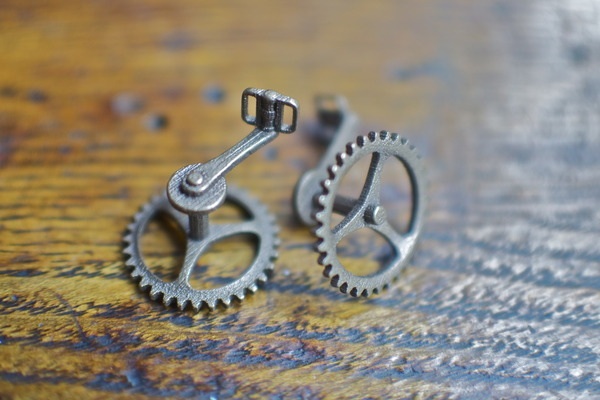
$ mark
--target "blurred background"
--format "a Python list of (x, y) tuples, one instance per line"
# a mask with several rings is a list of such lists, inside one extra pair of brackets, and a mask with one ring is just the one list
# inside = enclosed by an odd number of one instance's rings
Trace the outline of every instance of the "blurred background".
[[(31, 2), (4, 0), (0, 7), (0, 393), (27, 397), (133, 395), (300, 398), (594, 398), (600, 396), (600, 75), (600, 3), (590, 0), (380, 1), (278, 1), (115, 1)], [(247, 87), (271, 88), (299, 100), (301, 128), (291, 135), (282, 135), (228, 176), (228, 182), (242, 187), (266, 204), (281, 226), (282, 245), (273, 280), (242, 304), (214, 313), (179, 313), (149, 300), (131, 281), (123, 265), (121, 236), (139, 206), (160, 190), (178, 167), (215, 157), (251, 131), (240, 119), (240, 93)], [(301, 172), (315, 165), (322, 153), (309, 138), (314, 119), (313, 96), (318, 93), (342, 94), (361, 118), (361, 133), (385, 129), (406, 135), (424, 156), (429, 176), (429, 208), (425, 231), (412, 262), (392, 288), (375, 298), (354, 300), (339, 294), (322, 278), (311, 245), (315, 237), (295, 220), (291, 206), (292, 189)], [(181, 248), (163, 238), (164, 251), (151, 254), (156, 265), (171, 265)], [(236, 245), (222, 247), (210, 261), (226, 264)], [(378, 253), (379, 242), (365, 242), (367, 254)], [(202, 269), (207, 276), (219, 276), (219, 268)], [(244, 270), (244, 263), (236, 261), (233, 276)]]

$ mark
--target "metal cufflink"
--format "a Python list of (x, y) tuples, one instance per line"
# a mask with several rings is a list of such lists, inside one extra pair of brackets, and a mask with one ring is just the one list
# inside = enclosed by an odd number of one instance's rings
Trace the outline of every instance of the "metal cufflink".
[[(315, 228), (317, 239), (316, 247), (319, 254), (318, 262), (324, 267), (323, 274), (329, 279), (332, 286), (352, 296), (367, 296), (379, 292), (393, 281), (407, 264), (413, 253), (422, 229), (426, 199), (425, 194), (425, 173), (421, 158), (409, 142), (397, 134), (384, 131), (356, 137), (358, 118), (349, 108), (344, 98), (337, 96), (321, 96), (316, 99), (318, 121), (322, 136), (330, 142), (324, 155), (316, 167), (307, 171), (300, 177), (294, 192), (294, 207), (296, 215), (304, 224)], [(337, 246), (344, 237), (364, 227), (374, 230), (383, 236), (392, 247), (394, 256), (381, 270), (371, 275), (361, 276), (349, 272), (340, 262), (337, 252)], [(381, 176), (384, 163), (393, 156), (405, 166), (412, 188), (412, 207), (410, 221), (406, 232), (400, 232), (391, 225), (380, 197), (382, 181)], [(370, 165), (358, 199), (344, 197), (338, 193), (343, 176), (363, 157), (370, 157)], [(340, 214), (344, 219), (332, 228), (332, 213)]]
[[(295, 132), (298, 107), (296, 100), (270, 90), (247, 88), (242, 95), (242, 120), (256, 127), (249, 135), (219, 156), (205, 163), (192, 164), (178, 170), (169, 180), (166, 192), (145, 204), (129, 226), (124, 239), (126, 246), (124, 252), (128, 257), (126, 265), (130, 266), (132, 277), (140, 280), (139, 284), (142, 289), (149, 288), (151, 298), (155, 300), (162, 296), (163, 303), (168, 306), (176, 301), (178, 308), (183, 309), (190, 305), (197, 311), (204, 305), (213, 310), (219, 302), (228, 307), (234, 297), (243, 301), (247, 292), (256, 292), (258, 282), (265, 282), (273, 268), (273, 262), (277, 256), (278, 239), (274, 219), (262, 204), (238, 189), (226, 185), (225, 175), (247, 157), (276, 138), (278, 134)], [(238, 234), (252, 234), (258, 239), (255, 259), (241, 277), (226, 285), (218, 288), (202, 290), (192, 288), (189, 279), (198, 259), (213, 243)], [(182, 267), (175, 282), (166, 282), (150, 271), (141, 254), (140, 240), (150, 220), (162, 212), (170, 217), (187, 233), (186, 252)], [(221, 206), (226, 200), (235, 204), (248, 213), (250, 219), (239, 223), (213, 224), (209, 222), (209, 214)], [(256, 111), (254, 116), (250, 115), (248, 108), (249, 96), (256, 99)], [(290, 124), (284, 124), (284, 110), (292, 112)]]

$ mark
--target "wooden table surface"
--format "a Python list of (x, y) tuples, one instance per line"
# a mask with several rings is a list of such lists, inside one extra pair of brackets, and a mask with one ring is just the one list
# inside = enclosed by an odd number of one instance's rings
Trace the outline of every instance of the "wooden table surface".
[[(600, 398), (600, 7), (597, 2), (580, 0), (318, 2), (120, 1), (27, 2), (7, 0), (0, 8), (0, 398), (106, 398), (166, 396), (200, 398)], [(140, 206), (163, 189), (172, 172), (184, 165), (211, 159), (245, 136), (251, 130), (239, 119), (239, 93), (248, 86), (274, 89), (299, 100), (301, 128), (292, 135), (282, 135), (231, 173), (227, 182), (247, 190), (277, 216), (282, 242), (274, 276), (259, 292), (225, 310), (181, 312), (150, 300), (132, 281), (124, 264), (122, 236)], [(361, 117), (361, 131), (388, 129), (408, 137), (424, 155), (429, 177), (429, 209), (424, 234), (410, 264), (390, 289), (370, 299), (354, 299), (340, 294), (321, 276), (310, 230), (296, 222), (291, 207), (292, 188), (302, 171), (316, 164), (322, 151), (309, 140), (315, 93), (342, 93)], [(245, 241), (231, 240), (215, 247), (196, 273), (197, 285), (217, 285), (220, 277), (240, 274), (252, 252)], [(169, 277), (181, 256), (181, 241), (157, 222), (144, 238), (149, 265)], [(378, 245), (362, 238), (344, 249), (358, 263), (372, 264)]]

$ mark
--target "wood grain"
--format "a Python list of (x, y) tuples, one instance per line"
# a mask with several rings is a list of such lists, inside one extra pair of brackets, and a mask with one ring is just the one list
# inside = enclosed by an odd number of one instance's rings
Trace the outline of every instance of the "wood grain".
[[(142, 398), (158, 396), (204, 398), (600, 398), (600, 78), (600, 8), (596, 3), (581, 1), (505, 1), (303, 2), (180, 1), (26, 2), (8, 0), (0, 6), (0, 398)], [(211, 159), (250, 131), (239, 118), (239, 93), (248, 86), (273, 88), (300, 101), (302, 128), (292, 135), (283, 135), (236, 170), (227, 179), (261, 199), (277, 217), (283, 239), (275, 276), (262, 290), (228, 309), (195, 314), (164, 308), (138, 289), (128, 275), (121, 252), (123, 231), (140, 205), (162, 189), (173, 171), (186, 164)], [(430, 204), (426, 230), (412, 263), (392, 287), (377, 297), (356, 300), (340, 295), (321, 277), (309, 230), (294, 221), (290, 196), (298, 175), (317, 161), (321, 152), (309, 139), (314, 93), (343, 93), (362, 118), (363, 131), (388, 129), (409, 137), (424, 155), (429, 171)], [(240, 273), (249, 254), (242, 242), (229, 241), (216, 248), (199, 272), (198, 284), (217, 284), (219, 276)], [(169, 275), (181, 253), (181, 243), (157, 224), (148, 234), (149, 264)], [(380, 250), (371, 240), (359, 249), (375, 253)], [(238, 254), (231, 263), (225, 263), (223, 254)]]

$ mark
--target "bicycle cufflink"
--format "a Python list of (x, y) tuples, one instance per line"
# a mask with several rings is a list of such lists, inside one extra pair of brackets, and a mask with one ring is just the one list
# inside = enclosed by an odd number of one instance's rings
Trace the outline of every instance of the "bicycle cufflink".
[[(168, 182), (166, 191), (149, 202), (137, 213), (124, 238), (127, 258), (126, 264), (142, 289), (149, 289), (150, 297), (155, 300), (161, 298), (166, 306), (176, 303), (180, 310), (190, 306), (197, 311), (205, 305), (212, 310), (220, 303), (228, 307), (233, 299), (243, 300), (248, 292), (255, 292), (260, 282), (266, 282), (276, 260), (279, 241), (275, 221), (262, 204), (240, 190), (226, 184), (225, 175), (250, 155), (273, 140), (281, 133), (291, 133), (296, 130), (298, 105), (295, 100), (271, 90), (248, 88), (242, 93), (241, 116), (245, 122), (255, 127), (246, 137), (219, 156), (207, 162), (188, 165), (176, 171)], [(317, 100), (317, 112), (320, 131), (330, 145), (318, 165), (301, 176), (294, 190), (293, 199), (296, 216), (306, 225), (314, 227), (317, 238), (318, 263), (323, 266), (323, 273), (330, 281), (331, 285), (352, 296), (367, 296), (379, 292), (393, 281), (408, 263), (422, 230), (425, 208), (425, 173), (421, 158), (411, 144), (398, 134), (385, 131), (371, 132), (365, 136), (356, 136), (358, 118), (349, 108), (344, 98), (337, 96), (319, 96)], [(191, 287), (190, 277), (198, 259), (214, 243), (237, 234), (250, 234), (258, 238), (256, 256), (244, 273), (232, 282), (217, 288), (200, 290)], [(186, 232), (186, 252), (179, 274), (173, 282), (166, 282), (152, 272), (144, 261), (140, 245), (141, 237), (150, 221), (161, 212), (170, 216)], [(338, 257), (337, 246), (343, 238), (362, 228), (368, 228), (382, 235), (392, 247), (394, 256), (383, 269), (371, 275), (359, 276), (348, 271)], [(412, 209), (407, 231), (399, 231), (389, 222), (386, 209), (381, 200), (382, 171), (385, 160), (398, 159), (407, 170), (412, 188)], [(348, 198), (338, 193), (343, 176), (363, 157), (370, 157), (370, 165), (359, 198)], [(245, 210), (249, 218), (243, 222), (220, 224), (210, 222), (209, 215), (227, 200)], [(249, 97), (255, 98), (256, 110), (253, 116), (248, 112)], [(332, 218), (334, 213), (344, 217), (341, 222), (333, 227)], [(292, 111), (290, 124), (284, 123), (284, 113)]]

